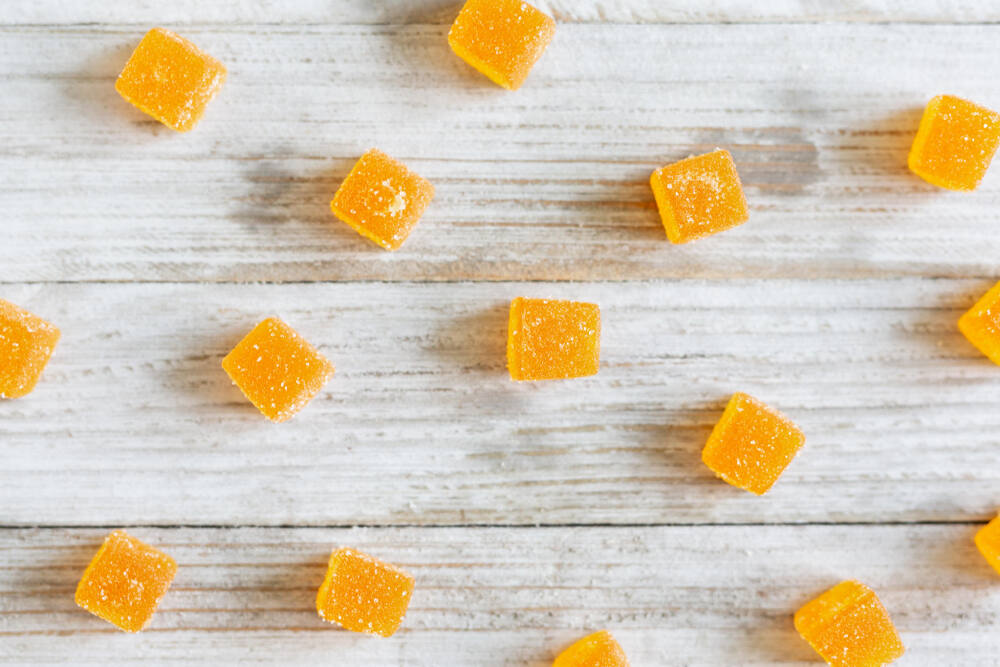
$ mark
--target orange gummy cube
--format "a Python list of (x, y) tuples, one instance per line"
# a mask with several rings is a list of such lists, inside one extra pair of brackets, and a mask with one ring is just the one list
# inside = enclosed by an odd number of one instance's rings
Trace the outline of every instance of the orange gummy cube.
[(405, 165), (376, 149), (371, 149), (361, 157), (338, 189), (331, 203), (333, 213), (363, 236), (388, 250), (397, 250), (407, 238), (422, 216), (434, 196), (434, 187), (430, 182), (408, 169)]
[(1000, 281), (993, 287), (967, 312), (959, 318), (958, 327), (967, 339), (985, 355), (996, 364), (1000, 364)]
[(455, 53), (470, 65), (502, 87), (516, 91), (522, 84), (554, 36), (556, 24), (551, 17), (521, 0), (467, 0), (449, 31), (448, 42)]
[(293, 329), (277, 318), (268, 318), (261, 322), (223, 359), (222, 366), (233, 381), (250, 401), (272, 422), (287, 421), (312, 400), (334, 373), (333, 365)]
[(7, 301), (0, 300), (0, 399), (24, 397), (34, 389), (60, 338), (60, 331), (54, 325)]
[(347, 630), (388, 637), (394, 634), (401, 624), (411, 600), (414, 587), (414, 579), (406, 572), (392, 565), (350, 548), (341, 548), (334, 551), (331, 555), (327, 572), (317, 595), (316, 604), (317, 611), (322, 619), (339, 624)]
[(607, 630), (594, 633), (577, 641), (559, 655), (553, 663), (553, 667), (630, 667), (622, 647)]
[(808, 603), (796, 612), (794, 619), (795, 628), (822, 658), (835, 667), (879, 667), (890, 663), (902, 656), (905, 649), (888, 613), (872, 589), (857, 581), (843, 581)]
[(660, 215), (669, 240), (674, 244), (684, 243), (723, 231), (746, 222), (749, 216), (747, 202), (731, 154), (722, 148), (709, 153), (691, 157), (655, 170), (651, 177), (651, 185)]
[(172, 557), (117, 529), (108, 536), (86, 569), (77, 587), (75, 601), (82, 608), (128, 632), (140, 632), (152, 617), (161, 599), (168, 589), (176, 573), (177, 565)]
[(162, 28), (153, 28), (143, 38), (124, 67), (116, 82), (116, 90), (129, 102), (152, 117), (175, 130), (182, 132), (190, 131), (202, 116), (208, 104), (220, 89), (226, 77), (226, 69), (220, 62), (177, 34)]
[(976, 534), (974, 540), (977, 547), (989, 564), (1000, 574), (1000, 516), (998, 516), (980, 529)]
[(511, 304), (508, 328), (507, 356), (509, 372), (513, 380), (544, 380), (582, 377), (597, 374), (599, 367), (600, 341), (600, 310), (596, 304), (557, 300), (533, 299), (518, 297)]
[(804, 443), (804, 434), (795, 424), (782, 414), (747, 394), (735, 393), (729, 402), (720, 420), (714, 428), (702, 453), (702, 460), (716, 475), (730, 484), (759, 495), (766, 494), (795, 456)]
[(929, 183), (952, 190), (972, 191), (977, 187), (985, 174), (1000, 143), (1000, 114), (960, 98), (942, 94), (932, 99), (926, 108), (910, 153), (908, 163), (911, 170)]

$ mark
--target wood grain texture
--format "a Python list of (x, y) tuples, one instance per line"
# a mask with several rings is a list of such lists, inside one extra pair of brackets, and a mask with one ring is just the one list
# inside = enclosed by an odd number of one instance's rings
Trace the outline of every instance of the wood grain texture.
[[(853, 25), (823, 24), (813, 26), (757, 25), (565, 25), (524, 89), (510, 95), (475, 73), (449, 51), (443, 25), (190, 26), (183, 32), (228, 65), (231, 77), (197, 130), (178, 136), (128, 106), (113, 90), (114, 79), (143, 30), (126, 26), (13, 27), (0, 30), (0, 206), (5, 212), (0, 281), (626, 280), (696, 278), (986, 277), (995, 275), (1000, 257), (997, 216), (1000, 205), (1000, 171), (995, 169), (974, 194), (947, 193), (908, 173), (904, 161), (925, 102), (945, 90), (1000, 109), (1000, 79), (994, 75), (1000, 26)], [(684, 247), (667, 243), (647, 181), (654, 167), (718, 145), (733, 151), (751, 203), (751, 221), (738, 229)], [(403, 160), (435, 183), (438, 197), (401, 252), (389, 255), (334, 219), (327, 204), (356, 157), (373, 145)]]
[[(0, 524), (17, 524), (461, 524), (860, 522), (986, 519), (1000, 502), (1000, 412), (996, 408), (1000, 371), (960, 336), (955, 320), (990, 284), (984, 281), (908, 280), (824, 282), (792, 281), (571, 284), (43, 285), (6, 285), (3, 296), (54, 321), (64, 337), (38, 389), (27, 399), (0, 403), (0, 436), (7, 458), (0, 472)], [(288, 424), (271, 425), (246, 401), (220, 368), (221, 357), (259, 320), (276, 313), (330, 357), (338, 373), (317, 399)], [(511, 383), (505, 368), (506, 317), (510, 299), (519, 295), (590, 300), (602, 306), (602, 369), (597, 377), (567, 382)], [(746, 391), (785, 411), (806, 431), (806, 446), (770, 494), (758, 499), (715, 479), (700, 461), (700, 450), (732, 391)]]
[[(991, 665), (1000, 606), (998, 578), (972, 546), (973, 525), (918, 526), (870, 526), (451, 529), (135, 529), (130, 532), (161, 546), (178, 560), (179, 574), (148, 629), (139, 637), (126, 635), (76, 607), (71, 596), (79, 576), (103, 537), (104, 529), (0, 531), (0, 661), (15, 662), (30, 655), (34, 664), (115, 660), (117, 664), (244, 664), (251, 663), (433, 666), (500, 665), (548, 667), (558, 650), (588, 631), (609, 627), (626, 649), (633, 665), (817, 665), (816, 656), (793, 628), (792, 615), (799, 606), (843, 578), (859, 578), (874, 587), (889, 610), (908, 650), (900, 665)], [(330, 549), (337, 545), (352, 545), (404, 566), (417, 578), (413, 602), (400, 632), (389, 640), (354, 635), (323, 623), (314, 612), (314, 599)]]

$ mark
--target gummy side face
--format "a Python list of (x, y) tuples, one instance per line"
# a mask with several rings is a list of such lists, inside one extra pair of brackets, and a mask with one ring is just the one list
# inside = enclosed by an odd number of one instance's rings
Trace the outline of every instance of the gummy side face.
[(334, 366), (310, 344), (289, 326), (277, 318), (268, 318), (257, 325), (222, 361), (223, 368), (248, 399), (272, 422), (282, 422), (291, 418), (314, 398), (334, 373)]
[(684, 243), (729, 229), (748, 221), (749, 215), (747, 202), (730, 152), (720, 149), (713, 152), (685, 159), (653, 171), (650, 182), (661, 218), (669, 240), (673, 243)]
[(388, 637), (395, 633), (401, 624), (408, 608), (414, 588), (414, 579), (401, 569), (353, 549), (341, 548), (331, 554), (327, 573), (317, 595), (316, 604), (317, 611), (321, 618), (329, 622), (334, 622), (351, 631)]
[(597, 304), (555, 300), (519, 298), (512, 302), (508, 328), (508, 344), (507, 348), (508, 366), (512, 380), (532, 381), (576, 378), (594, 375), (599, 371), (600, 342), (600, 312)]
[(227, 70), (220, 62), (177, 34), (161, 28), (154, 28), (145, 35), (133, 53), (116, 81), (116, 90), (129, 102), (144, 112), (176, 131), (183, 132), (191, 130), (203, 115), (208, 104), (217, 93), (225, 81)]
[(388, 250), (393, 251), (401, 247), (426, 210), (434, 196), (434, 188), (431, 183), (381, 151), (371, 149), (360, 158), (337, 191), (331, 203), (331, 209), (336, 216), (366, 238)]
[(908, 158), (908, 166), (912, 171), (931, 184), (948, 189), (962, 191), (973, 191), (982, 180), (1000, 143), (1000, 114), (957, 97), (942, 94), (932, 99), (926, 108)]
[(902, 656), (905, 650), (888, 613), (874, 592), (868, 587), (858, 581), (845, 581), (833, 587), (798, 610), (794, 617), (794, 627), (822, 658), (835, 667), (879, 667), (888, 664)]
[(510, 90), (516, 90), (524, 83), (532, 68), (549, 44), (555, 33), (555, 23), (552, 18), (532, 6), (518, 0), (468, 0), (460, 12), (449, 32), (448, 41), (453, 51), (470, 65), (499, 85)]
[(1000, 574), (1000, 516), (998, 516), (980, 529), (976, 534), (974, 540), (977, 547), (980, 552), (991, 566)]
[(960, 330), (971, 343), (993, 362), (1000, 365), (1000, 281), (967, 312), (959, 319), (958, 326)]
[(60, 338), (60, 331), (55, 326), (25, 310), (7, 301), (0, 300), (0, 399), (23, 397), (33, 391)]
[(782, 414), (747, 394), (736, 393), (729, 402), (720, 420), (714, 428), (702, 453), (703, 462), (718, 476), (728, 483), (761, 496), (770, 489), (793, 459), (806, 440), (804, 435), (793, 422)]
[(608, 631), (601, 631), (580, 639), (559, 655), (553, 663), (553, 667), (630, 667), (623, 649)]
[(176, 562), (168, 555), (128, 535), (123, 531), (114, 531), (106, 539), (86, 569), (77, 587), (74, 601), (82, 608), (128, 632), (140, 632), (151, 619), (159, 603), (171, 584), (177, 569)]

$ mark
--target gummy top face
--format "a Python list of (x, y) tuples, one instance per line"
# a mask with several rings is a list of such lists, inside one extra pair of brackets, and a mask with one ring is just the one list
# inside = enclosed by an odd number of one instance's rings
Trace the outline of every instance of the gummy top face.
[(431, 183), (381, 151), (371, 149), (360, 158), (337, 191), (331, 203), (331, 209), (338, 218), (352, 227), (360, 234), (386, 249), (393, 251), (401, 246), (421, 218), (434, 196), (434, 188)]
[(24, 397), (34, 389), (60, 338), (60, 331), (53, 325), (23, 309), (4, 300), (0, 300), (0, 399)]
[(582, 377), (597, 374), (599, 367), (600, 345), (600, 312), (597, 304), (555, 300), (518, 298), (512, 302), (509, 316), (507, 354), (509, 371), (513, 380), (546, 380)]
[(337, 623), (348, 630), (388, 637), (395, 633), (401, 624), (411, 600), (415, 579), (401, 569), (350, 548), (341, 548), (332, 553), (325, 578), (318, 592), (316, 603), (317, 611), (324, 620)]
[(168, 555), (119, 530), (113, 532), (107, 537), (81, 578), (74, 599), (79, 606), (128, 632), (139, 632), (148, 623), (175, 576), (177, 568), (176, 562)]
[(903, 655), (904, 647), (888, 613), (874, 592), (868, 586), (856, 581), (845, 581), (835, 586), (799, 609), (794, 616), (794, 625), (803, 638), (831, 665), (838, 667), (879, 667), (890, 663)]
[(977, 187), (985, 174), (1000, 143), (1000, 114), (957, 97), (942, 95), (932, 99), (925, 110), (909, 156), (909, 168), (923, 179), (937, 186), (953, 190), (970, 191)]
[(268, 318), (257, 325), (223, 360), (222, 366), (233, 381), (253, 404), (272, 422), (282, 422), (289, 419), (312, 400), (334, 373), (334, 366), (311, 345), (289, 326), (277, 318)]
[(703, 451), (702, 458), (705, 464), (726, 482), (758, 495), (766, 493), (773, 485), (804, 443), (804, 435), (794, 423), (782, 414), (747, 394), (736, 392), (729, 402), (720, 420), (714, 428)]
[(673, 243), (684, 243), (720, 232), (746, 222), (749, 216), (747, 202), (732, 157), (727, 150), (718, 149), (710, 153), (691, 157), (655, 170), (651, 177), (651, 185), (661, 218), (669, 240)]
[(172, 129), (182, 132), (190, 131), (202, 116), (208, 104), (220, 89), (226, 77), (226, 69), (221, 63), (178, 35), (162, 28), (154, 28), (145, 35), (124, 67), (116, 83), (116, 90), (130, 103)]
[(958, 326), (961, 332), (985, 355), (996, 364), (1000, 364), (1000, 281), (967, 312), (959, 319)]
[(516, 90), (523, 84), (531, 70), (554, 36), (556, 24), (552, 18), (530, 5), (519, 0), (468, 0), (460, 12), (449, 32), (448, 41), (453, 51), (470, 65), (504, 88)]
[(991, 521), (977, 532), (974, 539), (977, 548), (993, 568), (1000, 574), (1000, 515)]
[(554, 662), (552, 667), (629, 667), (625, 653), (609, 631), (600, 631), (583, 638), (577, 641), (558, 656)]

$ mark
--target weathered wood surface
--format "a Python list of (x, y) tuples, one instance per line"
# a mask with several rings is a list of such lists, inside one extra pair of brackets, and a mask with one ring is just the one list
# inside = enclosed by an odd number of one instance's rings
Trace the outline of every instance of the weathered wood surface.
[[(137, 26), (5, 27), (0, 33), (0, 204), (4, 213), (0, 281), (638, 280), (656, 278), (844, 278), (913, 276), (995, 276), (1000, 258), (1000, 172), (994, 170), (975, 194), (944, 193), (907, 172), (904, 158), (928, 98), (946, 90), (1000, 108), (996, 25), (565, 25), (526, 87), (512, 95), (475, 73), (449, 51), (443, 25), (189, 26), (183, 32), (228, 64), (231, 78), (195, 132), (178, 136), (128, 106), (113, 90), (114, 78), (143, 31)], [(752, 203), (750, 223), (705, 242), (675, 247), (666, 241), (648, 185), (648, 175), (657, 165), (721, 145), (732, 149)], [(334, 219), (327, 206), (333, 192), (359, 154), (374, 144), (406, 161), (437, 184), (437, 199), (402, 251), (388, 255)]]
[[(135, 528), (132, 532), (167, 549), (179, 562), (178, 577), (151, 625), (141, 636), (128, 636), (76, 608), (72, 598), (77, 579), (106, 531), (99, 529), (3, 530), (0, 534), (0, 660), (43, 662), (102, 662), (156, 664), (183, 662), (435, 666), (500, 665), (548, 667), (557, 651), (588, 630), (610, 627), (626, 648), (633, 665), (816, 665), (815, 655), (792, 628), (794, 609), (844, 577), (856, 577), (874, 586), (894, 618), (909, 652), (899, 665), (993, 665), (1000, 598), (995, 576), (970, 542), (975, 525), (915, 526), (800, 526), (596, 528), (186, 529)], [(323, 624), (314, 611), (314, 599), (331, 547), (350, 544), (407, 566), (418, 584), (404, 627), (390, 641), (356, 635)]]
[[(0, 436), (6, 457), (0, 473), (0, 524), (450, 524), (963, 521), (988, 518), (1000, 501), (1000, 373), (959, 334), (954, 323), (990, 282), (904, 279), (885, 281), (757, 281), (602, 284), (321, 284), (293, 285), (89, 284), (7, 285), (3, 294), (60, 324), (65, 336), (38, 389), (27, 399), (0, 403)], [(337, 365), (337, 376), (307, 409), (288, 424), (271, 425), (244, 399), (219, 366), (223, 356), (260, 318), (278, 313), (313, 342)], [(519, 295), (586, 299), (602, 305), (602, 369), (597, 377), (570, 382), (511, 383), (505, 368), (506, 317), (510, 299)], [(731, 392), (745, 390), (789, 413), (808, 434), (805, 448), (769, 496), (758, 499), (714, 479), (700, 461), (701, 448)]]

